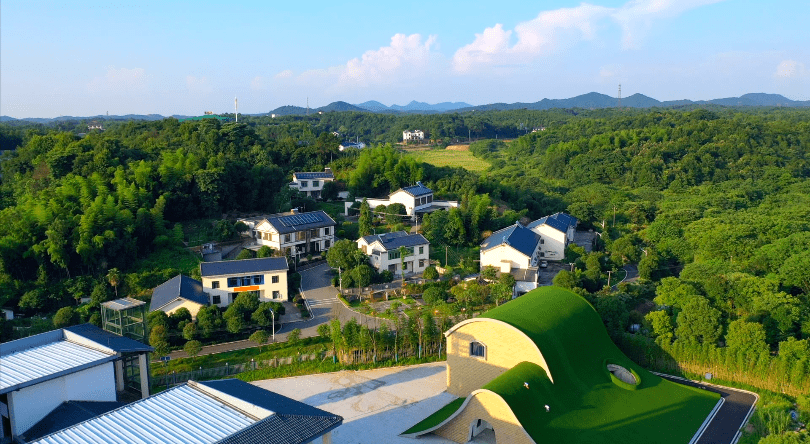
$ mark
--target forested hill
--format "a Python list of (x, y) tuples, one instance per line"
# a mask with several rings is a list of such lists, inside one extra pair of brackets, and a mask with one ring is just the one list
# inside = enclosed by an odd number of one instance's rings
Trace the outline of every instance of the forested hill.
[[(578, 264), (574, 273), (563, 273), (560, 284), (597, 296), (606, 282), (606, 271), (627, 262), (638, 263), (645, 284), (624, 292), (614, 328), (626, 328), (633, 305), (658, 297), (671, 311), (672, 335), (677, 336), (677, 312), (696, 296), (718, 314), (716, 330), (721, 336), (731, 321), (740, 319), (762, 326), (769, 347), (777, 349), (781, 340), (810, 337), (810, 110), (794, 109), (723, 110), (674, 110), (518, 111), (402, 116), (361, 113), (326, 113), (320, 116), (279, 118), (253, 117), (224, 125), (216, 120), (180, 122), (174, 120), (117, 123), (85, 137), (36, 125), (20, 128), (0, 125), (2, 135), (20, 147), (3, 155), (0, 191), (0, 302), (29, 314), (51, 312), (93, 292), (95, 304), (113, 296), (106, 278), (114, 267), (123, 273), (122, 281), (133, 288), (149, 288), (158, 278), (178, 271), (170, 266), (148, 279), (132, 272), (139, 261), (176, 246), (183, 238), (182, 225), (199, 218), (220, 218), (228, 212), (277, 212), (299, 204), (287, 186), (292, 170), (318, 171), (329, 165), (353, 195), (376, 197), (421, 179), (440, 196), (462, 200), (462, 208), (427, 219), (422, 227), (432, 244), (474, 249), (485, 235), (522, 217), (535, 218), (558, 211), (568, 211), (603, 234), (597, 256), (575, 254), (567, 260)], [(492, 164), (485, 174), (423, 164), (389, 146), (349, 153), (337, 151), (339, 140), (332, 132), (385, 142), (406, 128), (427, 128), (439, 148), (468, 135), (493, 138), (472, 143), (471, 152)], [(528, 128), (543, 126), (545, 130), (527, 134)], [(515, 141), (503, 142), (504, 135), (519, 136)]]

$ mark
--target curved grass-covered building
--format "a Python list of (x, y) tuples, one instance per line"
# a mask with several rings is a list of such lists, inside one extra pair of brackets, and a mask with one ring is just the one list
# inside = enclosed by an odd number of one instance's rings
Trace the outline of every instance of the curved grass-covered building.
[(497, 442), (508, 443), (688, 443), (721, 403), (719, 395), (667, 381), (645, 370), (631, 361), (613, 344), (594, 308), (582, 297), (562, 288), (542, 287), (478, 317), (461, 322), (445, 333), (448, 343), (447, 378), (448, 392), (460, 398), (402, 434), (415, 437), (431, 432), (460, 443), (466, 442), (485, 429), (493, 429)]

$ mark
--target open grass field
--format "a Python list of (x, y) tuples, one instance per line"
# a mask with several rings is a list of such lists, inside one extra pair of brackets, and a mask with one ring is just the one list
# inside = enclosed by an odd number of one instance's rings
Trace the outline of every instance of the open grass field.
[(439, 167), (449, 166), (450, 167), (461, 167), (469, 171), (476, 172), (482, 172), (486, 170), (490, 167), (489, 163), (483, 160), (476, 158), (469, 150), (426, 150), (410, 152), (407, 154), (421, 161)]

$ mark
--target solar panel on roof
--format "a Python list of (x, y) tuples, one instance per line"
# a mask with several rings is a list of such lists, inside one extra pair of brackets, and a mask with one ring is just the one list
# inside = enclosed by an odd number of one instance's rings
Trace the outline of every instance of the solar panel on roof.
[(296, 226), (320, 222), (321, 220), (318, 214), (313, 214), (307, 213), (305, 214), (293, 215), (280, 218), (279, 220), (281, 224), (287, 227)]

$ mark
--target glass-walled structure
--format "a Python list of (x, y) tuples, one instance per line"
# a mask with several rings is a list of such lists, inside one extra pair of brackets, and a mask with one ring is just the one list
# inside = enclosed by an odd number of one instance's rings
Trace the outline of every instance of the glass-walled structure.
[(132, 298), (123, 298), (103, 303), (101, 307), (102, 323), (102, 328), (112, 333), (139, 341), (145, 343), (147, 342), (146, 331), (146, 303)]

